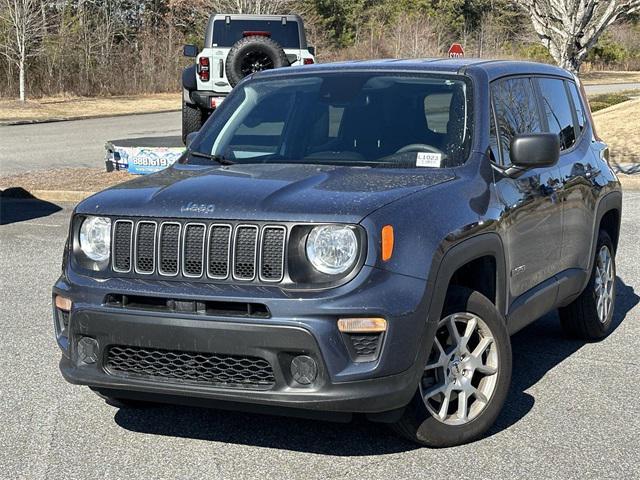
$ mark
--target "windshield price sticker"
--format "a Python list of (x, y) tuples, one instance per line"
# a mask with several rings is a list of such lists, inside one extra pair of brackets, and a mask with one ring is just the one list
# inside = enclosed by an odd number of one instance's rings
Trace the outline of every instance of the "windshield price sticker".
[(417, 152), (416, 165), (418, 167), (422, 167), (441, 168), (442, 153), (422, 152)]

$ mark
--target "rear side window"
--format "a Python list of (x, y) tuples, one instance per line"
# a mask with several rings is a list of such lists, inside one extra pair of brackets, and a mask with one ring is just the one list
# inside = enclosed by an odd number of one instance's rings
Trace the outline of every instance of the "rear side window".
[(502, 160), (505, 165), (510, 164), (510, 145), (514, 136), (521, 133), (538, 133), (542, 132), (540, 117), (535, 95), (530, 78), (515, 78), (498, 81), (492, 84), (491, 91), (495, 110), (500, 149), (502, 154)]
[(580, 133), (584, 130), (586, 123), (586, 115), (582, 100), (577, 87), (574, 82), (566, 82), (567, 85), (572, 98), (577, 117), (577, 122), (578, 130)]
[(560, 139), (561, 150), (567, 150), (574, 144), (576, 139), (571, 106), (563, 80), (547, 78), (540, 78), (538, 80), (542, 96), (542, 100), (547, 121), (549, 132), (558, 134)]
[(257, 33), (265, 34), (284, 48), (289, 48), (300, 49), (300, 41), (298, 23), (293, 21), (289, 21), (284, 24), (279, 20), (270, 21), (264, 20), (233, 20), (228, 23), (224, 20), (215, 20), (213, 28), (213, 47), (230, 47), (239, 40), (246, 36)]

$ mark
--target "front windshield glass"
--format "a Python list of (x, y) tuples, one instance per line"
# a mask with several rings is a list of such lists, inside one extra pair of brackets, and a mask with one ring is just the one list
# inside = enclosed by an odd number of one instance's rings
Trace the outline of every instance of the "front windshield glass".
[(211, 156), (229, 163), (287, 163), (353, 165), (410, 168), (455, 166), (464, 163), (470, 150), (469, 86), (466, 80), (458, 76), (371, 73), (337, 73), (333, 72), (298, 75), (255, 80), (239, 86), (222, 104), (191, 145), (192, 155), (187, 156), (187, 163), (213, 162)]

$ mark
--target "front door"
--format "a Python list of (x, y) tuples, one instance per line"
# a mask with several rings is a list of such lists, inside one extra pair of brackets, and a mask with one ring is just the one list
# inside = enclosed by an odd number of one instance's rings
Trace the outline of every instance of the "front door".
[[(495, 183), (497, 193), (503, 205), (501, 228), (510, 278), (510, 296), (512, 300), (552, 277), (561, 270), (559, 265), (562, 243), (562, 207), (559, 196), (562, 187), (559, 168), (554, 166), (528, 170), (517, 175), (509, 175), (496, 171)], [(498, 80), (491, 87), (495, 126), (492, 135), (493, 155), (504, 170), (510, 166), (510, 144), (514, 136), (521, 133), (538, 133), (544, 131), (541, 114), (532, 79), (525, 77), (515, 77)]]

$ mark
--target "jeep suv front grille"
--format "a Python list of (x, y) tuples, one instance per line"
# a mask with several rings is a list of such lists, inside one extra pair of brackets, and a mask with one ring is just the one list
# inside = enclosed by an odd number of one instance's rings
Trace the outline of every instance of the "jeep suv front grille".
[(112, 270), (117, 273), (163, 278), (233, 280), (241, 282), (262, 282), (277, 283), (283, 281), (285, 274), (285, 258), (287, 227), (279, 225), (264, 225), (237, 223), (194, 222), (171, 220), (164, 221), (117, 219), (114, 223), (112, 235)]
[(204, 383), (221, 387), (226, 387), (259, 390), (266, 390), (272, 388), (275, 383), (275, 379), (272, 367), (268, 361), (258, 357), (172, 350), (120, 345), (113, 345), (108, 348), (105, 360), (105, 368), (108, 373), (114, 375), (130, 375), (149, 378), (160, 379), (174, 383)]

